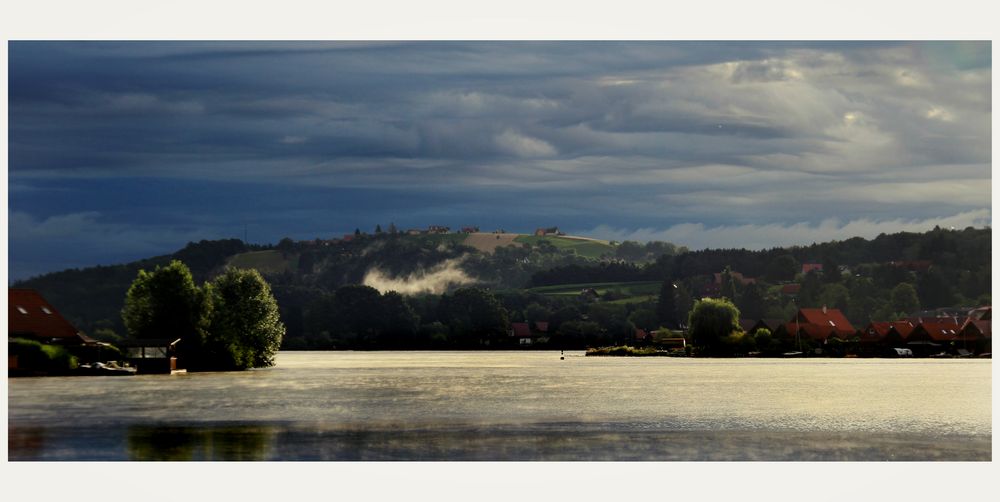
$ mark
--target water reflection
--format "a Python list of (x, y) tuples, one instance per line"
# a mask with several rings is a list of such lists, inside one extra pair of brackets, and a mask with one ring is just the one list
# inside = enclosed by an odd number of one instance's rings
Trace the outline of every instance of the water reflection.
[(280, 353), (276, 367), (259, 371), (117, 378), (96, 377), (12, 379), (8, 386), (10, 460), (793, 460), (987, 460), (991, 459), (991, 361), (955, 360), (716, 360), (673, 358), (586, 358), (581, 354), (489, 352), (469, 353)]
[(246, 461), (265, 460), (269, 458), (275, 434), (272, 428), (265, 426), (235, 426), (216, 428), (161, 426), (133, 426), (128, 429), (127, 436), (128, 456), (130, 460), (153, 461), (199, 460), (220, 461)]

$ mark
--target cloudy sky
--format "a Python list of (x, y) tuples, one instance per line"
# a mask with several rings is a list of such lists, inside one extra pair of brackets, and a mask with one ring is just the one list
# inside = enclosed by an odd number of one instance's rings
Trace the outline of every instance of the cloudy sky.
[(116, 263), (171, 252), (194, 240), (241, 237), (260, 243), (333, 236), (392, 222), (403, 228), (438, 224), (524, 232), (554, 224), (571, 233), (614, 239), (666, 240), (690, 247), (770, 247), (945, 226), (990, 225), (990, 48), (988, 43), (650, 42), (181, 43), (9, 42), (9, 277), (18, 279), (64, 268)]

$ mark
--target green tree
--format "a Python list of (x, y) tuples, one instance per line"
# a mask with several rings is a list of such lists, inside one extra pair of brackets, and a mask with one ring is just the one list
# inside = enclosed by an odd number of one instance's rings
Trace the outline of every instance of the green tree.
[(922, 307), (930, 309), (951, 306), (955, 304), (955, 289), (953, 286), (954, 278), (950, 279), (945, 277), (939, 268), (933, 267), (919, 277), (916, 284), (918, 298), (922, 301)]
[(541, 321), (548, 321), (552, 314), (551, 310), (535, 302), (525, 306), (524, 313), (525, 320), (534, 322)]
[(829, 283), (822, 287), (819, 299), (821, 304), (830, 308), (834, 308), (846, 313), (849, 303), (850, 295), (847, 287), (839, 283)]
[(627, 320), (632, 323), (635, 327), (647, 330), (656, 329), (659, 325), (659, 318), (655, 310), (651, 308), (644, 308), (638, 308), (629, 315)]
[(656, 306), (656, 314), (660, 323), (672, 329), (678, 328), (677, 317), (677, 287), (671, 280), (664, 280), (661, 286), (658, 299)]
[(453, 334), (452, 338), (462, 345), (475, 345), (484, 344), (491, 340), (498, 340), (505, 336), (509, 325), (508, 313), (496, 297), (487, 290), (479, 288), (464, 288), (456, 290), (452, 295), (443, 295), (438, 307), (440, 320), (450, 327)]
[(733, 302), (738, 302), (738, 293), (736, 283), (731, 270), (731, 266), (726, 266), (721, 275), (721, 280), (720, 293), (723, 297), (728, 299)]
[(745, 289), (739, 300), (738, 305), (742, 315), (746, 318), (753, 319), (761, 319), (764, 315), (766, 307), (764, 293), (761, 287), (755, 283), (750, 283)]
[(822, 284), (820, 274), (815, 271), (810, 271), (803, 278), (799, 295), (799, 302), (802, 307), (809, 308), (819, 307), (821, 301), (820, 297), (822, 290)]
[(905, 315), (920, 309), (920, 304), (916, 289), (909, 283), (903, 282), (894, 287), (891, 292), (889, 305), (894, 313)]
[(792, 281), (799, 268), (799, 262), (790, 254), (784, 254), (776, 257), (769, 262), (765, 270), (765, 277), (770, 281), (775, 282)]
[(163, 267), (158, 267), (152, 272), (141, 270), (127, 291), (122, 316), (127, 332), (134, 339), (182, 339), (179, 346), (180, 356), (191, 362), (196, 362), (205, 339), (212, 309), (209, 297), (195, 285), (191, 272), (182, 262), (175, 260)]
[(696, 302), (689, 316), (689, 330), (693, 344), (701, 348), (706, 354), (715, 355), (721, 354), (726, 340), (733, 332), (740, 330), (738, 322), (740, 315), (739, 311), (733, 303), (726, 299), (704, 298)]
[(286, 330), (280, 319), (278, 306), (268, 284), (256, 270), (236, 269), (230, 268), (205, 287), (213, 306), (209, 331), (205, 344), (205, 357), (200, 358), (207, 369), (243, 369), (272, 366)]
[(414, 344), (416, 335), (420, 325), (420, 318), (406, 301), (402, 295), (394, 291), (389, 291), (382, 296), (380, 304), (381, 309), (379, 341), (384, 345), (408, 347)]

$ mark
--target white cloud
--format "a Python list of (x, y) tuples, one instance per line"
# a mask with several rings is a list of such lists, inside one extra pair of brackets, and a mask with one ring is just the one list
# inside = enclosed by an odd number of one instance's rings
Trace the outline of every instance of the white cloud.
[(529, 158), (538, 157), (550, 157), (557, 154), (556, 149), (550, 144), (543, 140), (524, 135), (511, 129), (508, 129), (494, 138), (497, 146), (507, 153), (521, 157)]
[(896, 219), (876, 220), (864, 218), (841, 223), (837, 218), (831, 218), (816, 224), (801, 222), (789, 224), (775, 223), (768, 224), (726, 225), (711, 227), (698, 223), (686, 223), (674, 225), (666, 229), (644, 228), (629, 230), (602, 225), (586, 232), (586, 235), (609, 240), (619, 240), (648, 241), (652, 240), (667, 241), (693, 249), (738, 247), (752, 249), (761, 249), (801, 245), (860, 237), (871, 239), (882, 233), (913, 232), (925, 232), (937, 226), (944, 228), (984, 227), (991, 224), (991, 211), (986, 209), (965, 212), (949, 216), (920, 220)]

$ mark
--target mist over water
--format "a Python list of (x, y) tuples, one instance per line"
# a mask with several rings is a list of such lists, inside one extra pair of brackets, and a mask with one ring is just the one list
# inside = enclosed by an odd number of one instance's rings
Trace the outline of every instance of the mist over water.
[(989, 460), (991, 456), (991, 362), (974, 360), (931, 360), (596, 358), (573, 352), (560, 361), (558, 352), (281, 352), (274, 368), (244, 372), (110, 378), (93, 377), (14, 379), (9, 382), (10, 459), (126, 459), (529, 460)]

